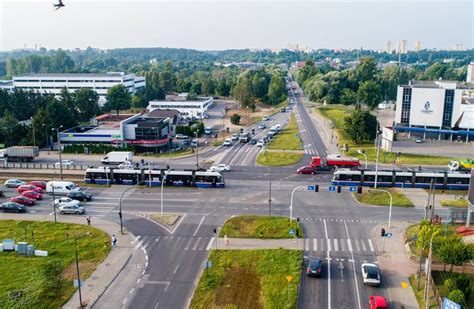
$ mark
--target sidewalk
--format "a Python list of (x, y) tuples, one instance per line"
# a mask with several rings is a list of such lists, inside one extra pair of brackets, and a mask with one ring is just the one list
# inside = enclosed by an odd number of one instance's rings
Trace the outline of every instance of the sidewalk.
[[(112, 249), (106, 258), (89, 277), (83, 283), (81, 290), (83, 303), (88, 307), (96, 302), (102, 294), (106, 291), (108, 287), (120, 273), (131, 257), (134, 251), (134, 236), (129, 233), (121, 236), (119, 225), (113, 222), (95, 218), (92, 218), (90, 225), (105, 232), (111, 237), (114, 233), (117, 238), (117, 247)], [(2, 213), (1, 220), (14, 220), (37, 221), (52, 221), (54, 217), (47, 215), (36, 215), (32, 214), (24, 215)], [(86, 224), (86, 216), (61, 216), (58, 222), (65, 223), (82, 224)], [(78, 290), (77, 290), (62, 308), (78, 308), (79, 302)]]
[(329, 124), (328, 120), (315, 111), (314, 108), (311, 111), (311, 107), (308, 107), (308, 113), (314, 125), (327, 149), (327, 154), (338, 154), (339, 150), (337, 146), (338, 141), (336, 132), (332, 133)]
[[(419, 308), (418, 304), (408, 280), (409, 276), (417, 272), (418, 268), (418, 264), (408, 258), (405, 247), (404, 234), (409, 223), (403, 222), (393, 222), (389, 231), (384, 224), (378, 225), (372, 229), (371, 236), (374, 242), (378, 256), (378, 260), (382, 275), (382, 280), (384, 281), (393, 309), (402, 308), (408, 309), (411, 308)], [(386, 232), (392, 232), (393, 238), (381, 237), (380, 233), (382, 228), (386, 228)], [(405, 289), (402, 286), (402, 282), (408, 283)]]

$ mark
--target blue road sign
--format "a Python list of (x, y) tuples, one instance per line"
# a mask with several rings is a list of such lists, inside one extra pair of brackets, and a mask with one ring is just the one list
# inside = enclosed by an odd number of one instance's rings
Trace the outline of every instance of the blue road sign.
[(295, 233), (293, 229), (290, 229), (289, 233), (292, 237)]
[(442, 309), (461, 309), (461, 305), (454, 302), (445, 297), (443, 298)]
[(313, 185), (308, 185), (307, 188), (308, 191), (314, 191), (315, 190), (315, 186)]
[(329, 191), (336, 191), (336, 187), (334, 186), (330, 186), (328, 187)]
[(385, 235), (387, 238), (391, 238), (392, 237), (392, 233), (390, 232), (386, 232)]
[(207, 268), (211, 268), (212, 266), (212, 261), (206, 260), (207, 261), (203, 261), (202, 264), (202, 268), (207, 269)]
[(79, 283), (82, 288), (84, 285), (84, 281), (82, 280), (78, 281), (77, 279), (74, 279), (73, 282), (74, 287), (79, 287)]
[(349, 187), (349, 191), (352, 192), (356, 192), (357, 191), (357, 187)]

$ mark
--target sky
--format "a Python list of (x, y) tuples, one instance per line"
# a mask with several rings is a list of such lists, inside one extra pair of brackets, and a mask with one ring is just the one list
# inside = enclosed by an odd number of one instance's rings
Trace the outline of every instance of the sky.
[(62, 0), (66, 6), (55, 12), (52, 4), (58, 0), (0, 0), (0, 50), (38, 47), (71, 49), (91, 47), (105, 49), (131, 47), (169, 47), (211, 50), (254, 48), (284, 48), (291, 44), (313, 48), (345, 48), (384, 49), (385, 41), (390, 40), (393, 46), (398, 40), (408, 40), (408, 49), (414, 49), (414, 41), (421, 41), (423, 48), (448, 49), (455, 44), (463, 44), (464, 48), (472, 48), (474, 40), (474, 6), (472, 0), (441, 0), (437, 1), (419, 0), (363, 0), (359, 1), (343, 0), (321, 1), (317, 0), (295, 1), (273, 0), (238, 1), (232, 0), (209, 1), (195, 0), (121, 0)]

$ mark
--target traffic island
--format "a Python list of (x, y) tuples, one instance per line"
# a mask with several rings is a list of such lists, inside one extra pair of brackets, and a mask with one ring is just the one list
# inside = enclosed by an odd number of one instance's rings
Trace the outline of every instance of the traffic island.
[(289, 218), (273, 216), (272, 217), (266, 216), (244, 215), (242, 216), (235, 216), (226, 221), (222, 227), (219, 234), (220, 237), (237, 238), (273, 239), (281, 239), (298, 237), (303, 239), (304, 235), (299, 223), (295, 219), (290, 222)]
[[(386, 192), (380, 191), (372, 191), (371, 189), (363, 188), (364, 192), (360, 194), (358, 193), (354, 193), (353, 196), (357, 202), (361, 204), (381, 206), (390, 206), (390, 196)], [(407, 198), (405, 194), (399, 190), (394, 188), (385, 188), (383, 189), (391, 193), (392, 197), (392, 206), (403, 207), (413, 207), (414, 205), (412, 201), (408, 198)]]
[(130, 214), (142, 217), (147, 219), (162, 226), (171, 231), (175, 228), (179, 221), (182, 216), (182, 214), (174, 213), (165, 213), (162, 215), (158, 212), (130, 212)]
[[(47, 256), (33, 256), (19, 255), (15, 252), (1, 252), (0, 257), (0, 272), (2, 276), (0, 283), (0, 308), (41, 308), (45, 306), (49, 308), (59, 308), (74, 294), (75, 290), (73, 283), (77, 278), (75, 247), (75, 237), (77, 241), (77, 252), (81, 281), (85, 281), (104, 260), (111, 250), (110, 238), (105, 232), (90, 226), (78, 224), (31, 221), (0, 220), (0, 240), (11, 239), (17, 242), (24, 241), (38, 249), (48, 252)], [(85, 297), (82, 303), (87, 303), (91, 300)]]

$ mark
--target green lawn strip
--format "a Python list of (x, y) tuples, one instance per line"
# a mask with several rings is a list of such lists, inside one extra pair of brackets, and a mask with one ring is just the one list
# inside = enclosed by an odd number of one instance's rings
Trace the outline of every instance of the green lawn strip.
[[(73, 280), (76, 276), (74, 245), (74, 236), (77, 235), (78, 239), (77, 243), (80, 266), (81, 280), (85, 280), (107, 256), (110, 250), (110, 240), (107, 234), (95, 228), (83, 225), (51, 222), (0, 220), (0, 240), (7, 239), (12, 239), (16, 242), (25, 241), (25, 226), (29, 244), (33, 243), (36, 249), (48, 251), (48, 257), (31, 257), (19, 256), (14, 252), (1, 252), (0, 257), (0, 308), (59, 308), (74, 294)], [(20, 290), (22, 296), (15, 299), (10, 298), (9, 293)], [(31, 238), (34, 231), (34, 243)]]
[[(357, 150), (363, 150), (367, 157), (368, 161), (375, 162), (376, 160), (376, 150), (373, 143), (368, 143), (356, 144), (346, 136), (343, 130), (344, 126), (344, 118), (352, 114), (353, 108), (339, 105), (333, 106), (325, 106), (314, 109), (321, 115), (331, 120), (339, 139), (339, 145), (348, 144), (349, 150), (345, 155), (359, 158), (362, 162), (366, 159), (361, 155), (357, 153)], [(396, 159), (396, 164), (409, 164), (432, 165), (446, 165), (452, 160), (461, 160), (461, 158), (455, 158), (436, 156), (402, 153), (398, 159), (395, 152), (385, 152), (381, 150), (379, 156), (379, 163), (392, 163)]]
[(167, 158), (177, 157), (187, 155), (194, 153), (193, 150), (189, 149), (185, 149), (187, 150), (182, 150), (171, 152), (170, 153), (166, 152), (159, 154), (151, 154), (147, 155), (145, 154), (142, 156), (148, 157)]
[[(211, 252), (209, 259), (212, 263), (212, 267), (203, 271), (198, 285), (193, 296), (190, 307), (202, 309), (213, 308), (295, 308), (297, 303), (303, 253), (302, 251), (277, 249), (278, 250), (220, 250)], [(286, 278), (289, 274), (293, 277), (289, 284)]]
[(267, 148), (272, 149), (297, 150), (303, 150), (302, 143), (297, 126), (296, 121), (294, 113), (291, 113), (289, 122), (287, 127), (286, 127), (280, 132), (271, 140), (267, 146)]
[[(263, 233), (263, 238), (268, 239), (273, 239), (292, 238), (289, 233), (292, 228), (295, 232), (299, 224), (294, 220), (290, 223), (289, 218), (272, 216), (272, 217), (265, 216), (245, 215), (243, 216), (236, 216), (226, 221), (220, 232), (220, 237), (228, 236), (226, 237), (237, 238), (260, 238), (260, 233)], [(303, 231), (300, 229), (299, 237), (302, 238), (304, 237)]]
[(222, 145), (223, 143), (223, 141), (221, 140), (216, 140), (215, 142), (214, 140), (213, 146), (217, 147), (218, 146)]
[[(420, 289), (418, 289), (417, 280), (413, 274), (409, 278), (410, 284), (417, 300), (419, 305), (419, 308), (425, 308), (426, 306), (424, 299), (425, 276), (423, 274), (420, 280), (421, 280), (420, 285)], [(430, 300), (428, 309), (429, 308), (434, 308), (432, 309), (438, 308), (438, 306), (434, 297), (432, 291), (430, 291)]]
[(462, 208), (467, 208), (468, 206), (468, 201), (465, 199), (444, 199), (440, 201), (441, 206), (445, 207)]
[(304, 154), (302, 153), (286, 152), (282, 151), (280, 152), (268, 151), (263, 151), (258, 155), (257, 160), (257, 164), (265, 166), (286, 166), (293, 165), (299, 162), (303, 158)]
[[(362, 194), (355, 193), (354, 196), (358, 202), (365, 204), (373, 205), (388, 206), (390, 205), (390, 199), (388, 194), (384, 192), (372, 191), (368, 192), (368, 190), (364, 190)], [(414, 206), (411, 200), (406, 197), (402, 192), (397, 189), (390, 188), (383, 189), (389, 191), (392, 195), (393, 199), (392, 206), (410, 207)]]

